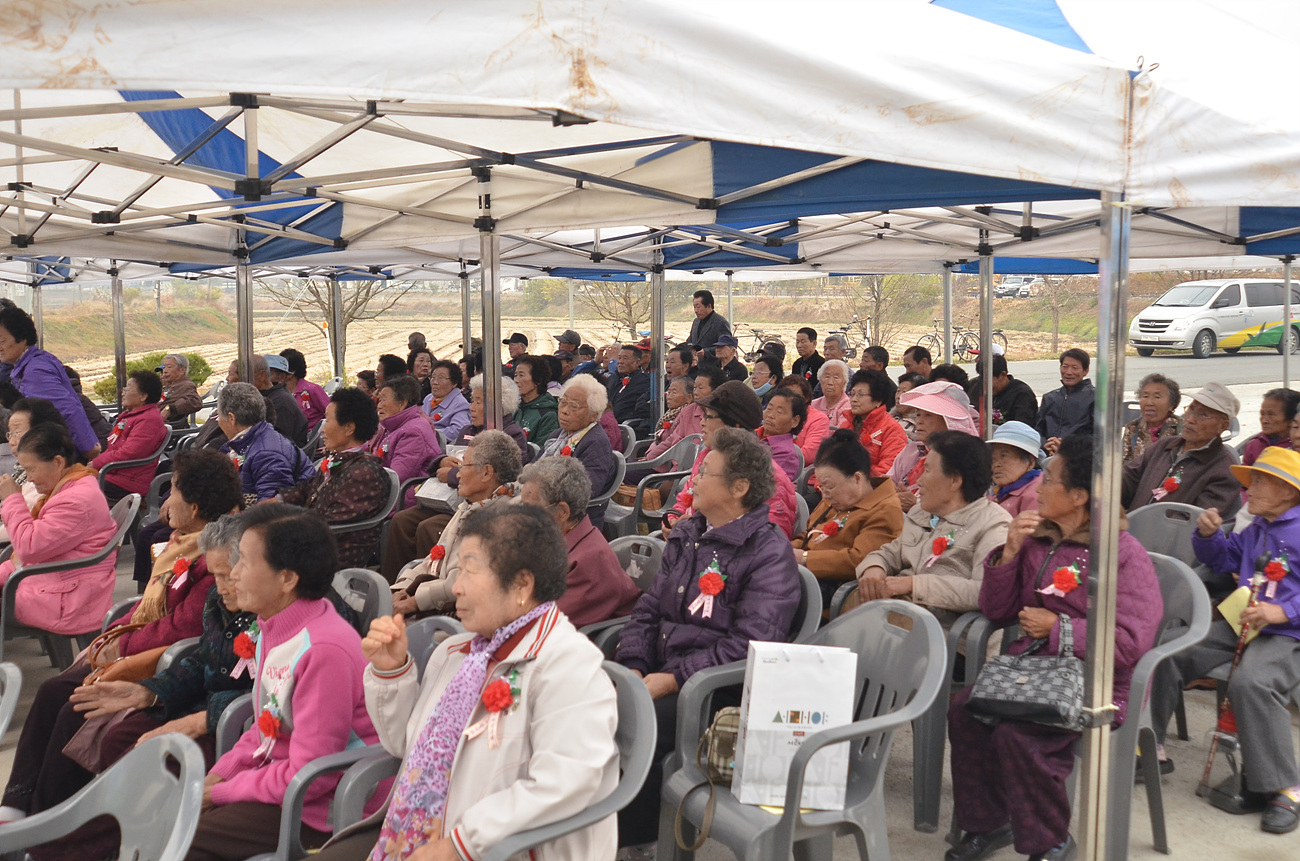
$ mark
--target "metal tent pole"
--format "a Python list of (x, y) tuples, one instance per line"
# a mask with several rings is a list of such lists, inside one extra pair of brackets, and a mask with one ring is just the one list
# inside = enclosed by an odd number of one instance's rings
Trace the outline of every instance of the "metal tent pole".
[(953, 283), (951, 267), (951, 263), (944, 263), (942, 276), (943, 298), (943, 355), (942, 362), (947, 363), (952, 363), (952, 338), (953, 310), (952, 291)]
[[(1107, 815), (1109, 803), (1110, 722), (1113, 718), (1113, 673), (1116, 615), (1116, 578), (1121, 510), (1121, 445), (1127, 324), (1128, 268), (1131, 213), (1120, 194), (1103, 193), (1099, 277), (1098, 338), (1095, 366), (1096, 406), (1093, 442), (1093, 482), (1091, 492), (1091, 534), (1088, 569), (1089, 605), (1086, 669), (1087, 678), (1086, 709), (1096, 725), (1084, 729), (1081, 777), (1077, 802), (1080, 806), (1082, 858), (1097, 861), (1112, 854), (1124, 858), (1127, 847), (1107, 847)], [(1132, 776), (1123, 777), (1131, 786)]]
[(469, 356), (472, 351), (472, 330), (469, 273), (462, 259), (459, 275), (461, 302), (462, 350), (462, 356)]
[(43, 293), (40, 278), (37, 273), (35, 264), (29, 263), (28, 267), (29, 273), (32, 277), (31, 281), (32, 301), (32, 313), (37, 331), (37, 347), (44, 350), (43, 315)]
[(329, 329), (331, 334), (330, 343), (334, 376), (346, 382), (345, 358), (346, 346), (345, 338), (346, 334), (343, 317), (343, 302), (341, 286), (336, 273), (331, 273), (329, 280), (330, 292), (329, 308), (330, 312)]
[[(479, 230), (482, 295), (483, 360), (485, 429), (500, 429), (503, 425), (501, 402), (501, 346), (499, 247), (499, 236), (494, 232), (495, 222), (491, 214), (491, 168), (481, 168), (474, 171), (478, 179), (478, 198), (480, 214), (474, 225)], [(544, 441), (532, 440), (540, 445)]]
[(115, 373), (117, 394), (116, 402), (119, 412), (121, 408), (121, 397), (126, 381), (126, 349), (123, 288), (116, 259), (110, 265), (108, 272), (111, 278), (111, 292), (114, 338)]
[(1291, 341), (1293, 333), (1291, 328), (1292, 314), (1292, 264), (1294, 257), (1287, 254), (1283, 259), (1284, 285), (1284, 310), (1283, 327), (1281, 335), (1283, 388), (1289, 388), (1290, 372)]
[[(734, 276), (734, 270), (726, 270), (727, 284), (727, 320), (734, 333), (735, 323), (733, 312)], [(660, 265), (662, 265), (662, 250), (657, 252)]]
[(981, 230), (979, 239), (980, 303), (980, 355), (984, 360), (985, 373), (982, 378), (984, 391), (980, 422), (982, 436), (988, 440), (992, 434), (993, 377), (991, 373), (991, 360), (987, 358), (992, 352), (993, 283), (993, 265), (992, 250), (988, 243), (988, 230)]
[(567, 279), (568, 307), (568, 325), (570, 330), (574, 330), (574, 311), (573, 288), (573, 279)]
[(665, 351), (664, 347), (665, 315), (664, 290), (665, 277), (663, 264), (662, 237), (654, 239), (651, 272), (651, 288), (652, 298), (651, 321), (652, 356), (650, 373), (652, 378), (650, 383), (652, 414), (652, 427), (657, 427), (663, 411), (663, 400), (665, 372)]
[(242, 261), (236, 265), (236, 295), (238, 362), (240, 381), (253, 383), (253, 371), (251, 358), (254, 353), (254, 332), (251, 265)]

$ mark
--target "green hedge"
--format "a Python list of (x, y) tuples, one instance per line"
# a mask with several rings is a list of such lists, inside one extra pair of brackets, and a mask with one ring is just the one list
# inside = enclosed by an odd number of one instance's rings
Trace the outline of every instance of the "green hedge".
[[(196, 353), (184, 353), (189, 362), (188, 377), (198, 386), (202, 386), (211, 375), (211, 368), (204, 358)], [(146, 354), (139, 359), (127, 361), (126, 374), (139, 370), (153, 370), (161, 365), (163, 358), (171, 353), (161, 351)], [(104, 403), (117, 401), (116, 379), (111, 376), (100, 380), (94, 386), (94, 394), (99, 402)]]

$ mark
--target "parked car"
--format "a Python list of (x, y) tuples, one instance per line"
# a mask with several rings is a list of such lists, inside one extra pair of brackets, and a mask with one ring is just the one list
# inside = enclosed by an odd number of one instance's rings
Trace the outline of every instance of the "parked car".
[(1017, 294), (1019, 298), (1029, 298), (1039, 296), (1044, 286), (1044, 279), (1035, 277), (1029, 281), (1020, 284)]
[(1009, 275), (1004, 277), (1000, 283), (994, 287), (994, 296), (997, 298), (1015, 298), (1019, 296), (1022, 285), (1026, 285), (1033, 280), (1032, 276)]
[[(1245, 347), (1273, 347), (1280, 353), (1283, 347), (1284, 282), (1280, 280), (1235, 278), (1186, 282), (1173, 286), (1154, 303), (1137, 314), (1130, 325), (1129, 340), (1140, 356), (1151, 356), (1156, 349), (1191, 350), (1197, 358), (1209, 357), (1217, 347), (1232, 355)], [(1292, 286), (1293, 323), (1287, 340), (1293, 353), (1300, 347), (1300, 324), (1293, 319), (1300, 315), (1300, 286)]]

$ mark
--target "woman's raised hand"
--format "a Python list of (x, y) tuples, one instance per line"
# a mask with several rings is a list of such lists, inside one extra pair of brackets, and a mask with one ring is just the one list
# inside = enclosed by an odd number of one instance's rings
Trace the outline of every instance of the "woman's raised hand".
[(1223, 520), (1217, 509), (1213, 508), (1209, 508), (1204, 511), (1198, 516), (1197, 523), (1197, 531), (1200, 536), (1206, 538), (1210, 537), (1223, 526)]
[(1015, 558), (1023, 545), (1025, 539), (1034, 532), (1043, 519), (1041, 514), (1034, 510), (1025, 510), (1018, 514), (1009, 524), (1007, 538), (1001, 556), (1001, 560), (1004, 564)]
[(361, 643), (363, 654), (377, 670), (386, 671), (396, 670), (404, 665), (408, 658), (408, 641), (404, 618), (400, 613), (392, 616), (381, 616), (372, 621), (369, 632)]

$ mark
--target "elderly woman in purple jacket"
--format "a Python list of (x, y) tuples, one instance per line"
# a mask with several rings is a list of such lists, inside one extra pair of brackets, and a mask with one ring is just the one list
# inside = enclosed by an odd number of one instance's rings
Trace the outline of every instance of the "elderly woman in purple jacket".
[[(387, 377), (379, 390), (377, 405), (380, 418), (380, 430), (369, 442), (367, 451), (379, 458), (383, 465), (397, 473), (400, 483), (413, 478), (431, 476), (442, 451), (429, 419), (420, 411), (420, 384), (409, 375)], [(407, 490), (405, 506), (415, 505), (415, 488)]]
[[(679, 520), (670, 535), (660, 569), (649, 591), (637, 603), (630, 622), (622, 631), (616, 660), (641, 675), (656, 703), (659, 732), (655, 760), (641, 793), (620, 815), (619, 829), (621, 845), (639, 845), (656, 839), (662, 758), (674, 748), (677, 692), (690, 677), (702, 669), (745, 660), (749, 641), (788, 641), (801, 593), (800, 578), (786, 537), (769, 519), (767, 501), (776, 490), (770, 451), (752, 433), (734, 428), (717, 429), (694, 484), (693, 516)], [(714, 707), (731, 704), (715, 695)]]
[(23, 396), (43, 398), (53, 403), (66, 420), (78, 453), (92, 457), (100, 453), (101, 447), (61, 361), (52, 354), (37, 347), (38, 335), (35, 324), (30, 315), (16, 306), (10, 304), (0, 309), (0, 360), (11, 365), (10, 380)]
[[(1069, 833), (1070, 803), (1065, 784), (1074, 766), (1074, 747), (1080, 733), (1009, 719), (990, 727), (965, 709), (971, 688), (955, 696), (949, 715), (955, 819), (964, 832), (962, 840), (945, 854), (945, 861), (975, 861), (1013, 843), (1017, 852), (1032, 859), (1065, 858), (1075, 854)], [(1020, 623), (1023, 636), (1008, 647), (1010, 654), (1021, 654), (1037, 639), (1047, 639), (1043, 653), (1057, 654), (1062, 625), (1070, 624), (1075, 656), (1085, 658), (1087, 635), (1092, 437), (1079, 435), (1063, 439), (1040, 484), (1037, 511), (1025, 510), (1012, 521), (1005, 546), (993, 550), (987, 560), (979, 597), (980, 610), (996, 624)], [(1152, 646), (1163, 612), (1160, 588), (1148, 555), (1135, 538), (1125, 531), (1119, 537), (1113, 697), (1117, 706), (1116, 725), (1124, 720), (1133, 668)]]

